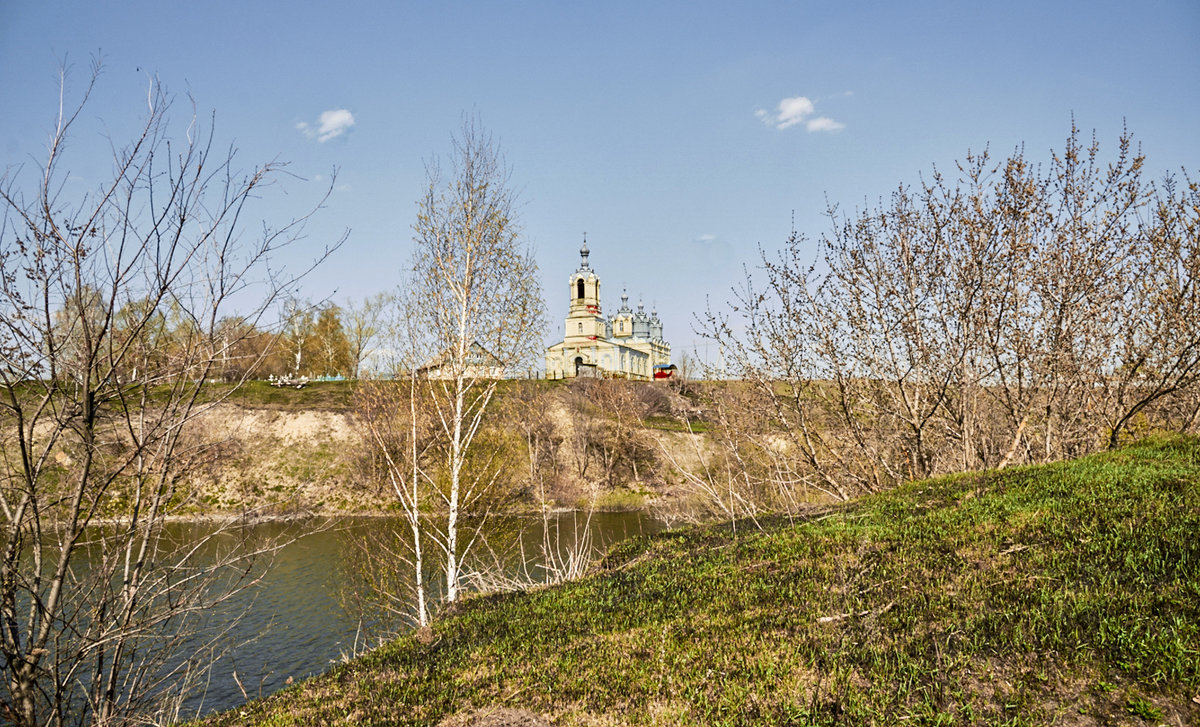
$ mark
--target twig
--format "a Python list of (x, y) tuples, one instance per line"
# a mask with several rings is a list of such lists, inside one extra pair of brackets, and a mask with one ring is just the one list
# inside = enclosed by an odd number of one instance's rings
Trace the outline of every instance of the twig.
[(846, 613), (820, 617), (815, 621), (820, 624), (833, 623), (850, 618), (867, 616), (871, 614), (880, 615), (889, 611), (894, 607), (895, 602), (889, 602), (887, 605), (873, 612), (870, 609), (855, 613)]

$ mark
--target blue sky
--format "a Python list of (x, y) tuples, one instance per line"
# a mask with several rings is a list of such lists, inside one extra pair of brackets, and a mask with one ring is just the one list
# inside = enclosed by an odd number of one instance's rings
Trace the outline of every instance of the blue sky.
[(72, 169), (84, 185), (105, 171), (106, 134), (120, 141), (142, 115), (148, 74), (155, 74), (177, 98), (177, 118), (187, 119), (189, 93), (203, 115), (215, 109), (217, 139), (236, 145), (242, 166), (284, 159), (293, 173), (261, 211), (279, 218), (303, 208), (339, 167), (337, 189), (309, 233), (312, 249), (350, 227), (350, 240), (307, 286), (311, 297), (356, 298), (395, 286), (411, 250), (411, 227), (427, 159), (444, 152), (464, 112), (476, 112), (501, 145), (522, 198), (521, 219), (539, 260), (551, 323), (546, 340), (557, 340), (566, 306), (566, 284), (585, 230), (610, 312), (618, 306), (621, 288), (658, 309), (677, 354), (694, 346), (693, 315), (710, 299), (719, 306), (758, 250), (780, 247), (793, 223), (813, 240), (827, 229), (826, 200), (850, 211), (986, 145), (1000, 155), (1023, 143), (1029, 156), (1043, 160), (1068, 134), (1072, 117), (1111, 150), (1124, 123), (1141, 143), (1153, 175), (1183, 167), (1200, 174), (1200, 2), (803, 2), (407, 3), (231, 2), (0, 0), (0, 165), (28, 164), (42, 152), (56, 111), (56, 72), (64, 56), (74, 66), (71, 89), (83, 85), (90, 56), (100, 53), (105, 68), (85, 125), (73, 143)]

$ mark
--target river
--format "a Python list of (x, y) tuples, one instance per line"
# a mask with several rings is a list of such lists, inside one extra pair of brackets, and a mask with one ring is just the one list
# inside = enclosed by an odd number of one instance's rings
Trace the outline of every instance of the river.
[[(343, 589), (354, 579), (354, 561), (361, 556), (359, 545), (374, 534), (401, 523), (378, 518), (358, 518), (339, 521), (292, 524), (267, 523), (252, 526), (256, 539), (284, 538), (288, 543), (277, 551), (263, 581), (224, 607), (229, 614), (242, 614), (228, 637), (228, 653), (216, 662), (204, 693), (188, 698), (182, 716), (190, 717), (236, 706), (249, 697), (265, 696), (289, 683), (323, 671), (388, 634), (409, 628), (402, 619), (376, 616), (366, 621), (344, 604)], [(510, 576), (522, 571), (521, 552), (532, 575), (538, 577), (543, 530), (540, 516), (507, 522), (508, 536), (501, 534), (491, 540), (524, 545), (499, 548), (499, 558)], [(587, 531), (595, 547), (606, 547), (626, 537), (663, 531), (667, 525), (644, 512), (594, 513)], [(575, 540), (575, 529), (583, 532), (584, 514), (562, 513), (554, 515), (550, 525), (564, 547)], [(438, 588), (437, 573), (431, 573), (431, 589)], [(513, 536), (520, 531), (520, 542)]]

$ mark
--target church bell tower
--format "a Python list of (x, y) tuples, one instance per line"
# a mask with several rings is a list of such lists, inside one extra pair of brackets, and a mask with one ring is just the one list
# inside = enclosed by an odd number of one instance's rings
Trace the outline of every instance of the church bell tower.
[(594, 341), (605, 336), (605, 322), (602, 315), (600, 300), (600, 282), (598, 277), (590, 267), (588, 262), (589, 252), (585, 237), (580, 251), (581, 261), (579, 268), (569, 278), (569, 305), (566, 323), (564, 341), (578, 344), (582, 341)]

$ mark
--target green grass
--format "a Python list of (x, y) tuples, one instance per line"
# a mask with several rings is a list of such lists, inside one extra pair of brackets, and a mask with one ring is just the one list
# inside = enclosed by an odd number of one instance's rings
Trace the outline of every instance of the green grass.
[(711, 427), (705, 421), (687, 421), (670, 416), (656, 415), (645, 418), (643, 424), (646, 428), (674, 432), (707, 433)]
[(1190, 698), (1200, 692), (1200, 439), (1158, 439), (1072, 462), (918, 482), (815, 515), (806, 522), (771, 521), (762, 532), (726, 526), (687, 529), (623, 542), (585, 580), (533, 592), (471, 598), (443, 615), (428, 634), (405, 636), (350, 664), (209, 721), (213, 724), (314, 725), (332, 723), (430, 725), (451, 714), (491, 705), (527, 709), (553, 717), (556, 724), (830, 725), (969, 724), (1039, 725), (1059, 722), (1113, 724), (1198, 723), (1200, 708)]
[(267, 381), (256, 380), (246, 382), (230, 393), (232, 386), (224, 384), (208, 384), (205, 389), (205, 397), (210, 400), (228, 395), (228, 402), (251, 408), (263, 408), (293, 411), (302, 410), (322, 410), (347, 411), (353, 406), (355, 381), (341, 381), (311, 382), (300, 389), (271, 386)]
[[(253, 408), (264, 408), (290, 410), (328, 410), (343, 411), (352, 408), (355, 382), (345, 381), (311, 382), (301, 389), (274, 387), (264, 380), (252, 380), (239, 385), (219, 383), (204, 383), (201, 395), (202, 400), (211, 401), (227, 397), (229, 402)], [(44, 393), (47, 382), (22, 384), (18, 395), (29, 405)], [(168, 387), (160, 386), (149, 389), (151, 402), (162, 401), (170, 391)], [(131, 392), (130, 396), (136, 398), (136, 393)]]
[[(206, 384), (205, 396), (210, 400), (225, 395), (229, 395), (229, 401), (246, 407), (291, 410), (321, 410), (348, 411), (354, 407), (354, 394), (358, 381), (312, 381), (300, 389), (271, 386), (266, 380), (253, 380), (243, 384), (230, 394), (232, 386), (224, 384)], [(539, 380), (503, 380), (498, 383), (498, 393), (502, 397), (511, 393), (515, 388), (532, 384), (540, 390), (547, 391), (560, 386), (563, 382)], [(391, 383), (402, 389), (408, 386), (407, 380), (398, 380)]]

